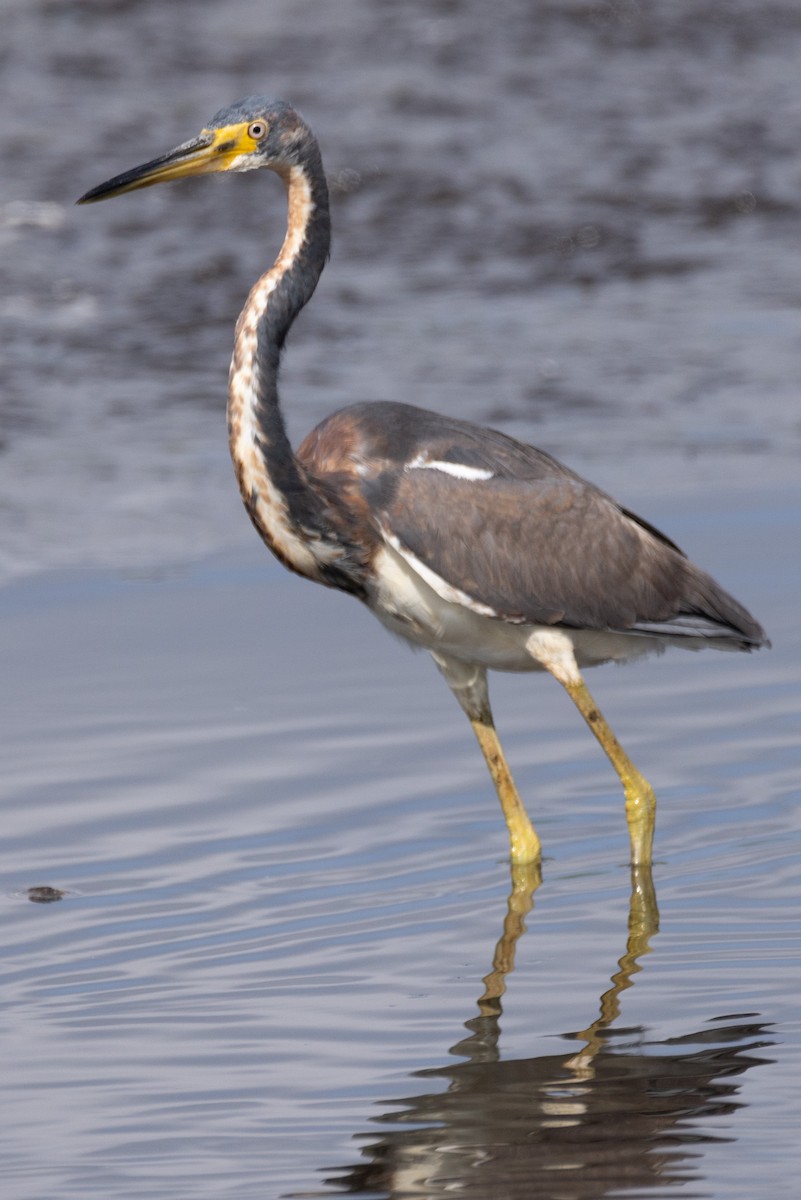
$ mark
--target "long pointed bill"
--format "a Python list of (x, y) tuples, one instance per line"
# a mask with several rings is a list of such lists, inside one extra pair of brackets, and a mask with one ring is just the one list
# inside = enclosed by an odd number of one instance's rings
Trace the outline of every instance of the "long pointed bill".
[(240, 124), (212, 130), (203, 130), (199, 136), (161, 156), (121, 174), (91, 189), (75, 203), (82, 204), (94, 202), (160, 183), (203, 174), (228, 171), (243, 157), (251, 155), (257, 144), (247, 131), (247, 124)]

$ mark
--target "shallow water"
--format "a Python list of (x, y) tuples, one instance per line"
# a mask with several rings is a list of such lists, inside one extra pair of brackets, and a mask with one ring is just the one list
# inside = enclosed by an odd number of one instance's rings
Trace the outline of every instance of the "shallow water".
[[(622, 803), (610, 772), (555, 685), (543, 678), (497, 680), (498, 721), (546, 847), (543, 881), (533, 898), (519, 879), (496, 975), (483, 986), (507, 912), (505, 832), (466, 723), (428, 662), (388, 640), (359, 607), (288, 577), (254, 551), (253, 558), (213, 561), (170, 576), (50, 575), (8, 586), (2, 593), (5, 671), (15, 699), (6, 721), (2, 854), (5, 1064), (1, 1103), (7, 1195), (301, 1195), (440, 1196), (455, 1184), (469, 1196), (597, 1196), (631, 1186), (634, 1194), (739, 1196), (791, 1195), (797, 1150), (799, 852), (797, 634), (780, 596), (768, 616), (777, 647), (771, 656), (685, 655), (592, 674), (594, 688), (637, 761), (658, 784), (660, 808), (654, 881), (659, 910), (631, 898)], [(775, 508), (770, 499), (751, 513), (752, 536), (741, 545), (765, 579), (783, 577), (767, 533)], [(741, 515), (720, 496), (699, 549), (732, 535)], [(38, 884), (64, 889), (60, 903), (30, 904), (25, 889)]]
[[(0, 187), (0, 419), (2, 742), (0, 877), (3, 1062), (0, 1108), (3, 1195), (12, 1200), (194, 1196), (544, 1197), (794, 1197), (799, 1173), (799, 715), (799, 449), (798, 90), (801, 20), (795, 6), (586, 4), (366, 3), (4, 3), (0, 51), (8, 90)], [(685, 654), (591, 674), (590, 684), (630, 753), (656, 785), (660, 803), (653, 879), (630, 879), (622, 801), (606, 764), (560, 689), (544, 678), (494, 680), (497, 723), (546, 848), (541, 881), (508, 875), (503, 824), (468, 727), (429, 662), (393, 643), (355, 603), (285, 575), (259, 547), (240, 508), (226, 457), (221, 406), (233, 318), (249, 283), (281, 237), (282, 197), (260, 177), (190, 184), (74, 211), (70, 201), (93, 184), (190, 136), (221, 104), (264, 89), (295, 98), (322, 137), (334, 193), (337, 238), (331, 266), (290, 347), (284, 386), (298, 433), (342, 401), (404, 398), (492, 422), (555, 451), (673, 536), (763, 620), (775, 647), (761, 655)]]

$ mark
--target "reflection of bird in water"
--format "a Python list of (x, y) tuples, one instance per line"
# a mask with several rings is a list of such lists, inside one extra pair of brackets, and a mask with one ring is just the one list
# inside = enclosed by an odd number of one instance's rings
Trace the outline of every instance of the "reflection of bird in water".
[(765, 644), (764, 632), (745, 610), (664, 536), (543, 452), (473, 424), (398, 403), (364, 403), (342, 410), (321, 423), (294, 453), (285, 432), (277, 391), (279, 360), (290, 326), (313, 292), (330, 250), (329, 202), (318, 143), (299, 115), (284, 102), (252, 97), (218, 113), (197, 138), (88, 192), (81, 201), (94, 201), (165, 181), (206, 173), (270, 168), (283, 179), (288, 195), (288, 228), (278, 259), (253, 287), (236, 327), (228, 410), (231, 451), (245, 505), (262, 539), (286, 566), (309, 579), (355, 594), (393, 632), (429, 650), (471, 722), (493, 778), (509, 828), (513, 863), (538, 862), (541, 846), (519, 797), (495, 732), (486, 683), (487, 668), (510, 671), (547, 670), (564, 686), (611, 761), (623, 784), (634, 864), (651, 862), (655, 801), (651, 787), (628, 759), (586, 688), (578, 667), (632, 658), (669, 644), (749, 649)]
[(644, 1029), (611, 1030), (622, 992), (632, 984), (657, 923), (656, 907), (648, 869), (634, 872), (627, 944), (610, 987), (600, 999), (600, 1015), (587, 1030), (570, 1036), (584, 1044), (580, 1052), (506, 1061), (501, 1058), (499, 1021), (506, 974), (513, 969), (515, 944), (523, 930), (535, 880), (513, 867), (513, 887), (503, 933), (479, 1005), (480, 1015), (465, 1023), (469, 1035), (450, 1050), (468, 1061), (414, 1075), (442, 1089), (386, 1102), (388, 1111), (375, 1121), (389, 1130), (376, 1141), (375, 1134), (358, 1135), (363, 1161), (326, 1179), (333, 1195), (366, 1195), (394, 1200), (443, 1200), (454, 1195), (473, 1200), (497, 1196), (507, 1200), (598, 1200), (605, 1195), (638, 1194), (696, 1183), (701, 1179), (700, 1146), (718, 1140), (718, 1132), (704, 1129), (709, 1118), (733, 1113), (740, 1107), (738, 1077), (751, 1067), (770, 1061), (753, 1053), (767, 1044), (764, 1025), (727, 1018), (681, 1037), (662, 1042), (648, 1042)]

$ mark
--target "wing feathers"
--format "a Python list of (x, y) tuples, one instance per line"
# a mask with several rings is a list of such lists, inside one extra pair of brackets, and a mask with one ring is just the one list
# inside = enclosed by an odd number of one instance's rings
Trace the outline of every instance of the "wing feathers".
[(727, 638), (746, 646), (764, 643), (763, 630), (738, 603), (687, 558), (672, 541), (546, 453), (494, 431), (404, 404), (358, 404), (333, 415), (308, 437), (297, 453), (300, 460), (322, 485), (342, 494), (348, 519), (357, 518), (361, 539), (389, 540), (412, 564), (416, 562), (477, 610), (509, 622), (566, 626), (594, 630), (639, 633)]
[(409, 473), (400, 478), (382, 519), (388, 530), (416, 558), (460, 590), (509, 621), (602, 629), (629, 629), (641, 614), (660, 621), (672, 615), (670, 574), (651, 561), (638, 528), (602, 495), (568, 476), (524, 481), (498, 477), (482, 482), (465, 481), (432, 471)]

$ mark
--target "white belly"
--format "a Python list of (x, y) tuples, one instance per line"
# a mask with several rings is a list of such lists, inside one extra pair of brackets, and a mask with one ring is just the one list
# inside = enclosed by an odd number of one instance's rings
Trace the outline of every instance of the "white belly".
[(613, 660), (623, 661), (663, 649), (659, 639), (640, 636), (509, 623), (478, 610), (483, 606), (468, 607), (469, 598), (457, 599), (460, 593), (428, 570), (426, 579), (392, 546), (386, 545), (373, 560), (377, 583), (367, 605), (389, 631), (431, 652), (490, 669), (514, 672), (546, 669), (570, 676), (577, 666), (589, 666)]

